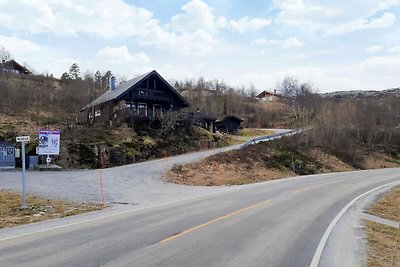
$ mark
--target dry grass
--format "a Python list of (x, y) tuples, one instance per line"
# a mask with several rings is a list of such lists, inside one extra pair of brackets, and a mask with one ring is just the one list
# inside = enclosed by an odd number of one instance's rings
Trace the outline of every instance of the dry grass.
[(255, 128), (244, 128), (239, 131), (239, 136), (254, 137), (269, 135), (274, 134), (275, 132), (275, 131), (263, 129)]
[[(400, 266), (399, 229), (379, 224), (373, 222), (365, 221), (368, 245), (368, 259), (367, 266)], [(400, 222), (400, 187), (396, 187), (386, 194), (370, 207), (368, 213), (390, 220)]]
[(0, 191), (0, 228), (4, 228), (41, 221), (75, 215), (101, 209), (100, 204), (84, 203), (74, 203), (58, 200), (45, 199), (27, 195), (27, 209), (22, 209), (22, 195), (17, 193), (6, 191)]
[[(278, 147), (270, 146), (270, 143), (261, 143), (239, 150), (235, 150), (217, 154), (200, 161), (183, 165), (175, 165), (170, 172), (167, 173), (167, 181), (179, 184), (190, 185), (212, 186), (225, 185), (236, 185), (252, 183), (297, 176), (286, 162), (288, 155)], [(314, 173), (348, 171), (354, 168), (344, 163), (335, 157), (327, 154), (317, 149), (315, 149), (301, 155), (293, 155), (294, 159), (298, 158), (304, 163), (309, 170), (313, 169)], [(307, 159), (313, 159), (309, 165)]]
[(261, 166), (254, 166), (250, 169), (247, 164), (223, 164), (216, 162), (209, 163), (206, 161), (202, 161), (199, 163), (195, 163), (184, 165), (175, 165), (171, 171), (167, 172), (167, 180), (170, 182), (187, 185), (210, 186), (233, 185), (239, 185), (265, 181), (294, 176), (296, 175), (289, 171), (285, 171), (274, 169), (266, 169)]
[(400, 187), (396, 187), (386, 194), (380, 199), (369, 209), (368, 213), (390, 220), (400, 222)]
[(399, 164), (387, 155), (383, 153), (373, 152), (375, 153), (368, 153), (368, 154), (364, 156), (364, 160), (362, 164), (363, 168), (366, 169), (388, 168), (398, 167), (400, 165)]
[(367, 266), (370, 267), (385, 267), (400, 266), (400, 251), (397, 247), (396, 254), (394, 260), (394, 265), (392, 265), (395, 247), (396, 247), (397, 231), (399, 231), (395, 228), (379, 224), (373, 222), (365, 221), (365, 225), (367, 234), (368, 243), (368, 247), (367, 251), (368, 255)]

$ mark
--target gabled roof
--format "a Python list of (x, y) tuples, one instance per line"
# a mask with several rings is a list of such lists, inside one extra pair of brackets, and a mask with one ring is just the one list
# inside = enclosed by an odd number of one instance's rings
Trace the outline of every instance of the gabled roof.
[(255, 97), (260, 98), (264, 97), (265, 93), (266, 94), (277, 96), (278, 95), (277, 93), (265, 90), (261, 92)]
[(154, 70), (134, 78), (123, 83), (118, 85), (114, 90), (108, 90), (96, 99), (81, 109), (81, 111), (113, 100), (118, 100), (122, 95), (133, 87), (137, 85), (144, 80), (148, 78), (153, 74), (156, 74), (168, 87), (184, 104), (187, 107), (191, 105), (160, 75)]
[(1, 63), (1, 67), (5, 69), (14, 69), (18, 70), (23, 73), (28, 74), (32, 74), (26, 67), (20, 64), (13, 59), (10, 60), (3, 63)]

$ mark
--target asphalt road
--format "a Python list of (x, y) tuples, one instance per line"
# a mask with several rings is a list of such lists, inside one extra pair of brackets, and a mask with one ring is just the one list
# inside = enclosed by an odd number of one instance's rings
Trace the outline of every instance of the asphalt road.
[[(338, 212), (356, 196), (377, 186), (391, 182), (400, 180), (400, 168), (308, 176), (286, 179), (233, 188), (224, 192), (217, 192), (170, 204), (135, 210), (98, 219), (80, 221), (79, 216), (73, 223), (47, 230), (39, 224), (30, 225), (17, 229), (0, 231), (0, 266), (237, 266), (309, 266), (316, 249), (326, 229)], [(17, 235), (22, 228), (31, 234)]]

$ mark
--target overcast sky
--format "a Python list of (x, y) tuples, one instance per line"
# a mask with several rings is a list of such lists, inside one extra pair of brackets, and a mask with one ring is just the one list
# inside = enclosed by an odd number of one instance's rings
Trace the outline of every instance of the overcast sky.
[(254, 84), (257, 89), (273, 89), (277, 82), (288, 75), (314, 83), (321, 92), (356, 89), (386, 89), (400, 86), (400, 0), (253, 0), (249, 1), (221, 0), (133, 0), (129, 1), (116, 0), (81, 1), (73, 0), (0, 0), (0, 45), (8, 49), (17, 61), (27, 64), (39, 73), (52, 73), (58, 78), (76, 61), (83, 71), (110, 70), (114, 73), (130, 78), (154, 69), (168, 80), (202, 77), (223, 80), (231, 85), (237, 86)]

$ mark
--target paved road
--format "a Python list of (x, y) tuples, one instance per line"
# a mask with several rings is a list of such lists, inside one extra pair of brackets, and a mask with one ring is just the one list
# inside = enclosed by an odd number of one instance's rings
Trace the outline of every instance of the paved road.
[[(400, 168), (319, 175), (286, 179), (233, 188), (228, 191), (204, 195), (194, 199), (117, 214), (104, 218), (91, 220), (46, 230), (39, 224), (25, 226), (15, 229), (0, 231), (0, 266), (237, 266), (309, 266), (319, 242), (329, 224), (339, 211), (356, 196), (377, 186), (391, 182), (400, 180)], [(32, 234), (16, 236), (24, 229)]]

